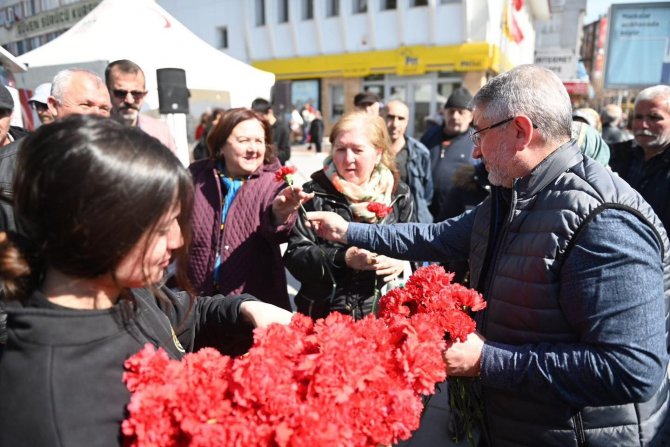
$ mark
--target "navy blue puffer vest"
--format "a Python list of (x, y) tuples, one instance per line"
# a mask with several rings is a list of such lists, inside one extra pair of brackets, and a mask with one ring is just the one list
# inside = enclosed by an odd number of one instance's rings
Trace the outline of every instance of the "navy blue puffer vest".
[[(484, 325), (478, 328), (487, 340), (509, 344), (575, 342), (577, 335), (564, 318), (558, 302), (561, 266), (581, 228), (597, 213), (606, 208), (629, 209), (655, 230), (664, 249), (666, 303), (666, 332), (668, 322), (670, 271), (668, 239), (661, 223), (649, 206), (627, 183), (582, 154), (572, 141), (560, 147), (539, 165), (532, 174), (515, 182), (509, 215), (500, 233), (498, 253), (487, 276), (494, 279), (487, 289), (488, 306)], [(482, 392), (487, 418), (486, 429), (494, 446), (613, 446), (646, 445), (666, 419), (668, 408), (668, 380), (650, 401), (640, 404), (575, 409), (555, 398), (486, 388)], [(482, 269), (486, 254), (491, 217), (492, 201), (490, 196), (478, 209), (471, 240), (471, 265), (472, 285), (484, 281)]]

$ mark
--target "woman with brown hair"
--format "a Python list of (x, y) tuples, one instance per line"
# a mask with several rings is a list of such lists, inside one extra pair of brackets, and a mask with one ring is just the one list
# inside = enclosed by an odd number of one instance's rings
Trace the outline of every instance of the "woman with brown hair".
[(286, 279), (279, 244), (286, 242), (295, 221), (295, 211), (301, 203), (312, 198), (300, 188), (289, 188), (275, 179), (275, 173), (281, 167), (271, 144), (271, 127), (263, 116), (247, 108), (228, 109), (207, 137), (210, 158), (193, 163), (190, 167), (195, 186), (193, 221), (193, 239), (189, 248), (188, 275), (196, 290), (202, 294), (221, 293), (225, 294), (250, 293), (260, 299), (286, 309), (290, 309)]

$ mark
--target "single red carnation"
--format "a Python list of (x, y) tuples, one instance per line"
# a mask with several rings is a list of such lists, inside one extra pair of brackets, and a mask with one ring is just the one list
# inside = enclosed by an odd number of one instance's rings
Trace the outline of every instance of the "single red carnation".
[(297, 172), (297, 168), (293, 166), (282, 166), (275, 174), (275, 180), (278, 182), (285, 182), (291, 186), (292, 180), (291, 176)]
[(393, 208), (387, 206), (382, 203), (376, 202), (370, 202), (367, 206), (367, 210), (375, 214), (378, 219), (382, 219), (393, 211)]

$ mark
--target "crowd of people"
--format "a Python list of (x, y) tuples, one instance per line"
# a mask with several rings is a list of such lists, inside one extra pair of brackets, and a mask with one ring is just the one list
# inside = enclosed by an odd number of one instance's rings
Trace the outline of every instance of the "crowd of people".
[[(258, 97), (248, 108), (216, 109), (200, 117), (192, 163), (186, 169), (176, 157), (174, 140), (163, 122), (140, 113), (146, 93), (144, 71), (129, 59), (110, 62), (103, 79), (86, 69), (66, 69), (35, 90), (30, 102), (43, 124), (31, 134), (8, 126), (14, 104), (9, 91), (0, 86), (0, 364), (0, 445), (121, 446), (121, 427), (130, 396), (122, 381), (125, 360), (147, 343), (163, 348), (172, 359), (209, 345), (231, 355), (241, 355), (250, 347), (252, 327), (289, 323), (292, 310), (320, 319), (335, 311), (359, 319), (373, 313), (377, 299), (424, 263), (439, 263), (486, 297), (487, 309), (477, 314), (477, 331), (464, 340), (452, 340), (442, 356), (448, 376), (472, 378), (466, 391), (481, 405), (480, 445), (618, 445), (663, 446), (670, 442), (670, 391), (668, 375), (670, 332), (670, 205), (670, 86), (642, 89), (635, 102), (631, 136), (621, 126), (621, 109), (611, 104), (601, 111), (573, 108), (564, 86), (554, 73), (528, 64), (496, 76), (474, 93), (460, 86), (447, 97), (440, 120), (419, 139), (407, 134), (411, 109), (397, 98), (384, 103), (371, 91), (355, 95), (353, 107), (329, 129), (330, 153), (304, 186), (291, 183), (291, 142), (310, 142), (319, 153), (325, 129), (318, 110), (293, 111), (289, 122), (275, 115), (271, 101)], [(293, 303), (288, 297), (285, 268), (302, 283)]]

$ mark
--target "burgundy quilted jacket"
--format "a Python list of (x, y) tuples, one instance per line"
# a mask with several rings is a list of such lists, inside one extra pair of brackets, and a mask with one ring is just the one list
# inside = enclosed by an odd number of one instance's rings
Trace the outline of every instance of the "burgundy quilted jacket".
[(263, 165), (245, 181), (230, 207), (222, 237), (220, 229), (222, 198), (221, 184), (216, 172), (214, 161), (206, 159), (193, 162), (189, 168), (194, 179), (195, 193), (192, 226), (192, 239), (189, 251), (188, 272), (189, 278), (196, 290), (203, 296), (211, 296), (214, 292), (213, 275), (217, 250), (221, 251), (222, 259), (220, 293), (226, 295), (232, 294), (249, 293), (264, 301), (290, 310), (285, 272), (278, 244), (286, 242), (295, 222), (295, 213), (286, 225), (273, 226), (271, 208), (273, 199), (285, 185), (275, 180), (275, 171), (280, 168), (279, 162)]

